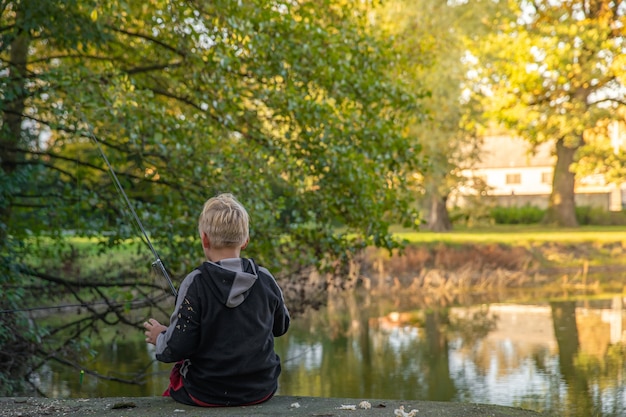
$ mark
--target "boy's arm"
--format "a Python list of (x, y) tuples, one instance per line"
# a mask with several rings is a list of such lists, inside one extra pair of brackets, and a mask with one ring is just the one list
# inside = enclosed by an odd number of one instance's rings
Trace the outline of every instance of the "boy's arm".
[(273, 335), (276, 337), (284, 335), (287, 331), (289, 327), (290, 323), (290, 317), (289, 312), (285, 304), (283, 295), (282, 290), (276, 281), (273, 279), (279, 298), (278, 306), (277, 304), (274, 315)]
[(159, 334), (156, 339), (156, 359), (162, 362), (174, 362), (189, 358), (195, 351), (199, 342), (200, 335), (199, 314), (200, 313), (194, 293), (189, 291), (190, 286), (193, 282), (195, 275), (194, 271), (182, 283), (178, 294), (176, 307), (170, 319), (170, 324), (166, 331)]
[(281, 298), (278, 306), (275, 312), (274, 318), (273, 333), (275, 337), (281, 336), (286, 333), (289, 327), (290, 322), (290, 318), (289, 313), (286, 307), (282, 298), (282, 292), (281, 294)]
[(268, 282), (269, 286), (274, 288), (271, 289), (278, 297), (278, 302), (274, 310), (274, 320), (272, 332), (275, 337), (281, 336), (287, 332), (290, 322), (290, 316), (284, 301), (284, 297), (281, 289), (274, 277), (267, 268), (259, 266), (259, 270), (261, 271), (271, 278)]

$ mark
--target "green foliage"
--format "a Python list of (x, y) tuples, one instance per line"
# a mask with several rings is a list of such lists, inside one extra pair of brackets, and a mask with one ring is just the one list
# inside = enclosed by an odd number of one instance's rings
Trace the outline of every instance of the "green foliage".
[[(17, 170), (29, 180), (11, 185), (15, 188), (6, 198), (11, 210), (3, 216), (17, 238), (25, 237), (24, 230), (60, 237), (65, 229), (82, 236), (108, 236), (107, 245), (139, 234), (92, 140), (92, 132), (99, 140), (155, 244), (178, 275), (189, 269), (189, 253), (201, 253), (194, 242), (197, 215), (205, 199), (221, 191), (233, 192), (249, 210), (252, 217), (252, 240), (248, 253), (287, 275), (305, 265), (328, 261), (363, 245), (398, 246), (386, 229), (389, 222), (413, 222), (406, 185), (407, 173), (420, 168), (415, 164), (419, 143), (413, 138), (410, 142), (402, 130), (407, 120), (420, 117), (415, 95), (389, 76), (396, 64), (389, 42), (368, 22), (369, 4), (355, 5), (348, 14), (335, 0), (293, 3), (260, 2), (112, 2), (23, 0), (6, 5), (1, 18), (7, 23), (2, 61), (4, 68), (13, 68), (14, 53), (22, 51), (28, 64), (28, 80), (11, 70), (0, 82), (5, 92), (16, 90), (16, 96), (3, 95), (3, 110), (16, 98), (23, 104), (22, 120), (29, 120), (28, 132), (4, 122), (2, 147), (16, 149), (22, 162)], [(29, 34), (27, 49), (17, 49), (17, 32)], [(71, 31), (63, 31), (59, 22), (69, 22)], [(344, 233), (335, 234), (338, 225)]]
[[(489, 204), (473, 204), (463, 207), (456, 207), (451, 212), (451, 218), (455, 225), (459, 226), (470, 227), (489, 225), (536, 225), (541, 223), (545, 215), (546, 210), (538, 207), (529, 205), (519, 206), (493, 206)], [(611, 212), (598, 207), (584, 206), (576, 207), (576, 214), (579, 224), (586, 226), (592, 225), (597, 226), (615, 226), (626, 225), (626, 211)]]
[(545, 214), (545, 210), (540, 208), (528, 205), (523, 206), (503, 207), (493, 207), (490, 212), (491, 216), (496, 224), (537, 224), (541, 222)]
[(586, 225), (615, 226), (626, 226), (626, 211), (622, 210), (622, 211), (611, 212), (597, 207), (585, 206), (576, 207), (576, 215), (580, 225)]
[[(452, 212), (452, 219), (456, 225), (474, 227), (478, 225), (492, 224), (499, 225), (536, 225), (541, 223), (545, 215), (545, 209), (530, 205), (505, 207), (501, 206), (493, 206), (481, 205), (482, 209), (478, 206), (462, 208), (455, 208)], [(610, 212), (598, 207), (584, 206), (576, 207), (576, 214), (579, 224), (586, 226), (590, 225), (601, 226), (615, 226), (626, 225), (626, 212), (622, 211), (618, 212)]]

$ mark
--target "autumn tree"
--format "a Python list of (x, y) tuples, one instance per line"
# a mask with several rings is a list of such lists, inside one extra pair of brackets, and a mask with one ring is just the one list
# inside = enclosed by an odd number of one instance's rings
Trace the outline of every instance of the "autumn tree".
[(609, 126), (607, 122), (618, 117), (618, 109), (626, 105), (624, 94), (625, 44), (624, 45), (626, 4), (623, 0), (562, 1), (532, 0), (505, 1), (497, 2), (508, 5), (508, 11), (485, 22), (493, 33), (477, 43), (473, 53), (478, 58), (475, 70), (475, 89), (482, 92), (491, 110), (489, 114), (494, 119), (503, 123), (532, 144), (547, 142), (553, 143), (556, 160), (548, 209), (544, 222), (564, 226), (578, 226), (575, 212), (574, 189), (576, 177), (572, 164), (579, 158), (578, 152), (587, 141), (587, 135), (594, 130)]

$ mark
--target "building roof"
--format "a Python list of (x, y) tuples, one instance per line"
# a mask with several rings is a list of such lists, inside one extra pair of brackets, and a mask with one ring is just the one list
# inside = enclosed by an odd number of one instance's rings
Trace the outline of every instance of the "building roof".
[(552, 154), (552, 144), (548, 143), (543, 143), (539, 145), (533, 150), (531, 144), (521, 138), (502, 135), (484, 137), (480, 155), (480, 161), (473, 167), (478, 168), (545, 167), (554, 167), (557, 158)]

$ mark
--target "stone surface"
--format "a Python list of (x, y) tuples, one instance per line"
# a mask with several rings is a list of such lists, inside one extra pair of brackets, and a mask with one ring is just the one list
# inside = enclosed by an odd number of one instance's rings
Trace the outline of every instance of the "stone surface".
[(459, 417), (531, 417), (548, 416), (533, 411), (509, 407), (468, 403), (386, 400), (277, 396), (267, 402), (259, 405), (243, 407), (205, 408), (181, 405), (166, 397), (117, 397), (105, 398), (61, 399), (14, 397), (0, 398), (0, 417), (21, 417), (66, 416), (73, 417), (104, 416), (129, 417), (166, 417), (227, 416), (250, 417), (260, 416), (321, 417)]

